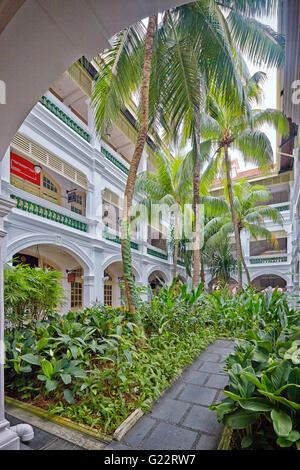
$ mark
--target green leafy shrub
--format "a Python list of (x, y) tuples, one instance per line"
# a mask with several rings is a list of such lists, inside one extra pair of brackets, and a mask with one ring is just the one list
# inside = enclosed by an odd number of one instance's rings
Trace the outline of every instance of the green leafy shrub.
[[(200, 292), (188, 294), (183, 290), (180, 303), (174, 294), (174, 307), (168, 315), (162, 300), (153, 299), (139, 314), (142, 319), (146, 334), (132, 321), (132, 317), (125, 307), (115, 308), (104, 306), (98, 303), (80, 312), (70, 312), (62, 317), (56, 314), (47, 317), (47, 321), (32, 321), (22, 328), (14, 328), (12, 324), (6, 330), (6, 390), (9, 395), (43, 407), (56, 413), (111, 433), (138, 405), (147, 410), (149, 403), (161, 393), (184, 367), (192, 362), (195, 357), (216, 337), (212, 328), (207, 328), (199, 321), (197, 309), (184, 310), (184, 302), (194, 302), (193, 297), (201, 297)], [(162, 291), (162, 298), (172, 294)], [(164, 318), (158, 319), (163, 312)]]
[(42, 320), (62, 305), (64, 298), (64, 291), (60, 283), (62, 276), (60, 272), (53, 270), (45, 270), (32, 268), (29, 266), (20, 264), (13, 267), (6, 265), (4, 269), (4, 302), (6, 319), (16, 327), (21, 327), (30, 320)]
[(286, 293), (270, 288), (262, 293), (256, 293), (253, 288), (248, 287), (240, 293), (235, 295), (231, 295), (228, 289), (212, 292), (213, 319), (218, 328), (218, 330), (224, 334), (229, 331), (235, 336), (244, 336), (250, 328), (254, 330), (261, 329), (269, 329), (279, 325), (282, 328), (300, 321), (300, 316), (299, 311), (295, 311), (289, 307), (289, 305)]
[(216, 410), (218, 420), (234, 430), (233, 445), (238, 448), (267, 449), (274, 449), (281, 447), (300, 448), (300, 327), (284, 328), (279, 336), (277, 328), (268, 332), (256, 331), (250, 331), (247, 336), (247, 340), (242, 341), (236, 348), (235, 353), (230, 354), (227, 360), (227, 366), (229, 378), (229, 385), (225, 388), (224, 392), (227, 397), (219, 404), (211, 406), (211, 410)]

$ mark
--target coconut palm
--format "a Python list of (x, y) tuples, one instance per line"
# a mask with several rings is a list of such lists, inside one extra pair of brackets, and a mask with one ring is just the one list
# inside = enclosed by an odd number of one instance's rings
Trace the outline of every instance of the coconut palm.
[[(162, 104), (160, 104), (160, 121), (168, 133), (176, 137), (180, 136), (184, 143), (188, 138), (192, 146), (192, 151), (189, 156), (192, 162), (193, 174), (193, 202), (195, 233), (195, 239), (193, 279), (193, 286), (198, 285), (200, 277), (200, 240), (198, 207), (199, 209), (200, 173), (207, 156), (207, 152), (201, 152), (201, 126), (200, 117), (205, 105), (205, 99), (213, 84), (225, 101), (232, 99), (232, 91), (235, 100), (241, 108), (250, 115), (249, 97), (244, 88), (244, 79), (250, 79), (242, 54), (259, 63), (265, 63), (270, 66), (281, 65), (283, 58), (283, 49), (281, 40), (276, 33), (256, 20), (249, 19), (249, 15), (260, 14), (269, 14), (277, 6), (275, 1), (255, 1), (256, 10), (250, 1), (226, 0), (217, 1), (203, 0), (171, 10), (163, 32), (168, 47), (158, 68), (162, 84)], [(223, 77), (222, 87), (217, 77)], [(213, 35), (207, 32), (213, 30)]]
[[(195, 159), (194, 186), (195, 227), (198, 227), (196, 209), (198, 202), (198, 197), (200, 146), (199, 111), (204, 102), (203, 96), (209, 84), (214, 82), (225, 96), (229, 96), (233, 87), (237, 90), (240, 102), (244, 101), (242, 83), (239, 72), (244, 68), (243, 63), (233, 46), (232, 35), (245, 53), (270, 65), (282, 63), (283, 50), (277, 36), (270, 29), (267, 33), (259, 22), (253, 23), (250, 29), (246, 19), (247, 15), (260, 14), (269, 14), (274, 8), (274, 0), (255, 0), (256, 10), (251, 6), (252, 0), (201, 0), (194, 4), (181, 7), (164, 13), (159, 28), (155, 28), (156, 20), (154, 16), (150, 18), (146, 33), (142, 21), (116, 35), (112, 49), (95, 59), (100, 70), (92, 94), (92, 105), (95, 111), (95, 122), (97, 131), (101, 135), (106, 132), (112, 121), (118, 116), (120, 108), (125, 108), (136, 91), (140, 91), (140, 125), (134, 156), (131, 162), (124, 200), (124, 222), (122, 226), (127, 236), (122, 236), (122, 253), (125, 284), (129, 307), (133, 312), (135, 294), (132, 275), (130, 245), (128, 229), (128, 214), (131, 208), (134, 182), (146, 138), (148, 127), (148, 112), (150, 111), (151, 131), (155, 133), (155, 124), (159, 115), (161, 125), (169, 125), (170, 121), (162, 111), (167, 102), (166, 110), (172, 109), (173, 120), (172, 125), (173, 131), (179, 131), (183, 124), (185, 136), (192, 137), (195, 153), (199, 157)], [(194, 285), (197, 278), (198, 267), (194, 272)], [(198, 257), (198, 249), (194, 256)], [(197, 267), (199, 260), (195, 259)]]
[(156, 204), (165, 204), (171, 207), (171, 211), (173, 218), (174, 234), (173, 278), (176, 277), (178, 254), (179, 239), (181, 238), (180, 229), (181, 218), (184, 212), (186, 204), (191, 202), (191, 183), (188, 179), (180, 178), (180, 175), (183, 157), (180, 156), (173, 158), (166, 152), (161, 152), (156, 154), (155, 159), (155, 172), (146, 171), (139, 174), (136, 181), (135, 188), (135, 192), (143, 197), (140, 203), (145, 204), (151, 211), (151, 205)]
[[(286, 136), (289, 132), (289, 126), (288, 121), (281, 111), (273, 109), (259, 110), (254, 110), (249, 113), (248, 109), (237, 104), (234, 96), (230, 99), (226, 99), (215, 92), (215, 97), (209, 96), (207, 108), (209, 114), (203, 113), (201, 117), (201, 135), (212, 140), (215, 152), (208, 171), (217, 173), (217, 167), (227, 175), (225, 184), (230, 206), (237, 252), (238, 268), (238, 278), (239, 290), (242, 286), (242, 264), (247, 271), (247, 268), (243, 260), (241, 243), (232, 187), (230, 149), (239, 151), (245, 163), (253, 163), (260, 168), (264, 168), (273, 163), (273, 152), (271, 144), (265, 133), (261, 131), (261, 126), (265, 124), (271, 125), (281, 134)], [(261, 94), (261, 84), (265, 75), (259, 72), (246, 81), (245, 89), (249, 102), (253, 104), (258, 102)]]
[[(277, 238), (264, 226), (265, 219), (270, 219), (276, 223), (282, 224), (282, 219), (278, 210), (269, 205), (263, 204), (270, 200), (271, 196), (270, 192), (265, 186), (257, 185), (252, 185), (244, 179), (242, 181), (233, 185), (233, 200), (239, 240), (242, 230), (247, 231), (253, 238), (263, 237), (274, 247), (278, 246)], [(213, 218), (207, 223), (205, 228), (207, 236), (210, 236), (207, 243), (210, 247), (220, 244), (230, 236), (234, 231), (234, 221), (232, 217), (232, 210), (230, 201), (228, 188), (225, 187), (225, 200), (214, 201), (215, 198), (206, 197), (206, 207), (209, 207), (210, 201), (214, 208), (218, 206), (219, 215)], [(248, 284), (251, 283), (248, 269), (244, 259), (243, 253), (241, 247), (241, 252), (238, 254), (241, 258), (245, 271)]]
[(208, 268), (212, 279), (220, 280), (228, 284), (233, 274), (235, 274), (237, 269), (237, 262), (231, 251), (231, 248), (227, 237), (220, 242), (220, 243), (216, 245), (206, 244), (203, 252), (203, 256), (205, 264)]
[[(134, 314), (137, 300), (132, 269), (130, 241), (129, 216), (132, 205), (135, 181), (138, 168), (144, 148), (147, 136), (149, 123), (149, 93), (153, 44), (155, 32), (157, 25), (157, 18), (154, 14), (149, 19), (144, 41), (142, 41), (143, 28), (141, 23), (126, 29), (116, 36), (114, 47), (99, 59), (100, 73), (96, 82), (92, 99), (95, 110), (95, 121), (97, 129), (101, 133), (110, 124), (113, 117), (117, 117), (121, 105), (127, 104), (139, 84), (141, 96), (140, 102), (141, 110), (140, 126), (138, 131), (136, 143), (130, 166), (124, 194), (121, 246), (125, 288), (129, 309)], [(142, 62), (142, 75), (138, 70)], [(143, 63), (141, 59), (141, 50), (143, 50)]]

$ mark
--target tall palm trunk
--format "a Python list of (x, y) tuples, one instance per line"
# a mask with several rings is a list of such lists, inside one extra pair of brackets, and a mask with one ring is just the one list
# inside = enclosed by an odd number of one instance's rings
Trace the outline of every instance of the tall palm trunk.
[(231, 168), (229, 158), (228, 147), (226, 144), (224, 147), (227, 182), (227, 186), (230, 205), (231, 213), (234, 229), (237, 256), (238, 268), (238, 289), (242, 291), (242, 267), (243, 261), (241, 241), (240, 236), (237, 219), (236, 213), (234, 205), (232, 186), (231, 172)]
[(175, 278), (177, 273), (177, 269), (178, 251), (178, 242), (179, 244), (178, 235), (179, 230), (178, 223), (178, 216), (176, 212), (174, 215), (174, 247), (173, 266), (173, 278)]
[(200, 255), (200, 261), (201, 265), (200, 272), (200, 278), (202, 283), (205, 284), (205, 275), (204, 264), (203, 257), (204, 256)]
[(200, 279), (200, 220), (199, 213), (200, 209), (199, 204), (200, 196), (199, 198), (200, 182), (200, 160), (197, 151), (197, 157), (196, 161), (194, 165), (193, 176), (193, 204), (194, 224), (194, 228), (195, 236), (194, 240), (193, 263), (193, 268), (192, 287), (197, 287), (199, 283)]
[(130, 240), (129, 218), (132, 205), (135, 182), (139, 164), (141, 159), (148, 131), (149, 111), (149, 90), (151, 71), (151, 65), (153, 46), (153, 42), (156, 24), (156, 15), (149, 17), (145, 43), (143, 70), (141, 96), (141, 123), (133, 156), (130, 165), (124, 196), (121, 246), (124, 277), (126, 295), (129, 309), (133, 313), (135, 313), (136, 305), (136, 293), (134, 283), (132, 268)]

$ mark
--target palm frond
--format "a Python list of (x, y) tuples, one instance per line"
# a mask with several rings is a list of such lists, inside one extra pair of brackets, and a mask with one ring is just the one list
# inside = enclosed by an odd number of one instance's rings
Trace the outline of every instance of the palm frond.
[(284, 62), (284, 42), (282, 37), (269, 26), (265, 25), (254, 18), (244, 15), (237, 11), (232, 10), (229, 14), (227, 19), (230, 26), (232, 36), (235, 43), (240, 49), (255, 65), (261, 65), (263, 64), (269, 67), (281, 67)]

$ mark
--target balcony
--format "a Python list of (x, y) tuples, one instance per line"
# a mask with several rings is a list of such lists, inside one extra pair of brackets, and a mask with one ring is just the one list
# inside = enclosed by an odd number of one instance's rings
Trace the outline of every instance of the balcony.
[(158, 249), (160, 248), (153, 247), (153, 245), (148, 244), (147, 250), (147, 254), (163, 260), (168, 260), (168, 253), (164, 250)]
[(40, 217), (82, 232), (88, 232), (88, 219), (78, 214), (74, 217), (74, 212), (52, 203), (17, 188), (9, 184), (9, 196), (16, 201), (16, 209), (18, 209), (29, 213), (35, 216)]
[(58, 102), (58, 100), (51, 95), (50, 97), (46, 96), (43, 96), (40, 101), (42, 105), (57, 117), (65, 124), (81, 137), (87, 142), (90, 143), (91, 137), (87, 130), (82, 127), (82, 124), (79, 126), (75, 120), (71, 118), (72, 111), (67, 108), (63, 103)]
[[(108, 227), (105, 227), (102, 232), (102, 234), (103, 238), (107, 240), (118, 244), (121, 245), (121, 241), (120, 232)], [(139, 246), (137, 242), (133, 240), (131, 240), (130, 244), (132, 249), (137, 250), (139, 250)]]
[(106, 159), (108, 160), (116, 167), (127, 176), (129, 172), (129, 167), (128, 163), (124, 161), (120, 155), (107, 144), (106, 143), (102, 141), (101, 144), (101, 152)]
[(266, 255), (254, 257), (254, 256), (249, 258), (249, 261), (250, 265), (272, 264), (287, 263), (288, 263), (288, 255), (286, 254), (284, 255)]

